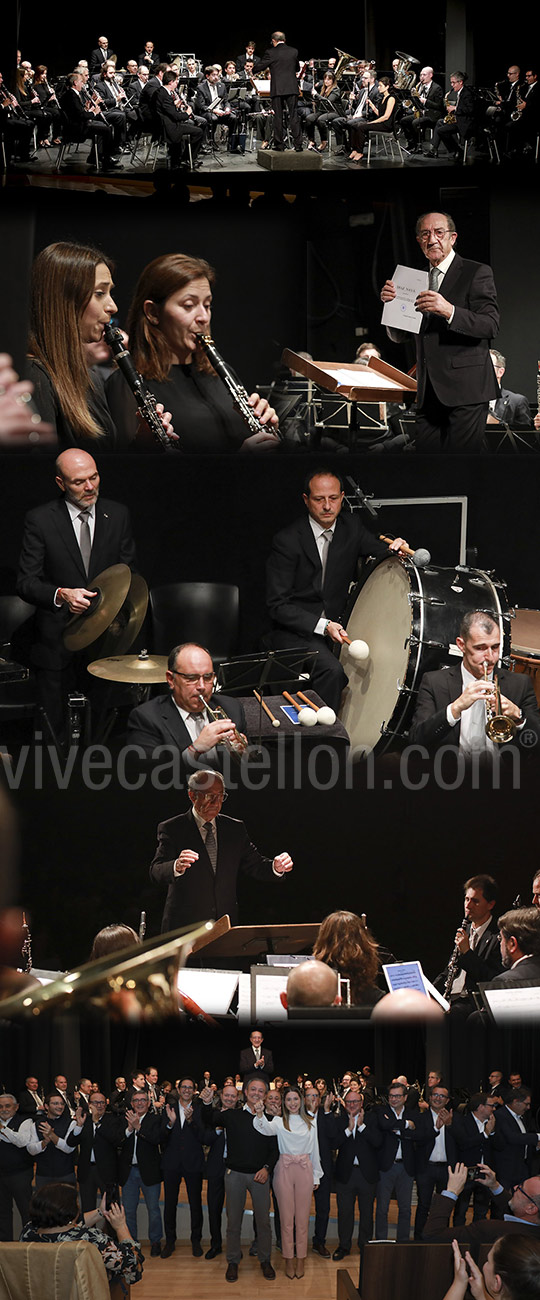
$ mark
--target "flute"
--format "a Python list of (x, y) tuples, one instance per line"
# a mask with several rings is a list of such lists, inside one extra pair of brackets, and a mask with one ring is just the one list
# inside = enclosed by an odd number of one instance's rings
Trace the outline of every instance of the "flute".
[(125, 345), (121, 331), (108, 324), (104, 328), (104, 336), (107, 343), (110, 347), (117, 363), (134, 395), (140, 412), (157, 441), (167, 450), (180, 450), (180, 442), (170, 436), (165, 427), (157, 410), (156, 398), (135, 367), (130, 354)]

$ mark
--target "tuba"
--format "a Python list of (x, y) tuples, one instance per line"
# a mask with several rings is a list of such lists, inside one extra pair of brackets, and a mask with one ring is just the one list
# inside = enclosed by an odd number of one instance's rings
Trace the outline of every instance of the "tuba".
[[(495, 706), (491, 707), (486, 700), (485, 708), (486, 716), (486, 734), (491, 741), (498, 745), (504, 744), (514, 739), (516, 728), (516, 724), (512, 719), (501, 712), (499, 683), (494, 679)], [(488, 683), (488, 663), (484, 660), (484, 681)]]
[(336, 83), (347, 69), (349, 64), (352, 63), (357, 64), (355, 63), (361, 62), (353, 56), (343, 51), (337, 47), (335, 47), (339, 56), (338, 61), (334, 69), (334, 76)]
[(410, 92), (416, 81), (416, 73), (411, 71), (412, 65), (418, 65), (419, 61), (412, 56), (407, 55), (405, 52), (396, 50), (396, 56), (398, 60), (398, 65), (395, 74), (393, 88), (397, 90), (408, 91)]

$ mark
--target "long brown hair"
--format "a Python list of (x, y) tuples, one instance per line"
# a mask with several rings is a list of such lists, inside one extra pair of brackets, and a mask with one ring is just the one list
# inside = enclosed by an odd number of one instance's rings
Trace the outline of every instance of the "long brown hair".
[(351, 979), (351, 990), (354, 1001), (363, 988), (374, 984), (379, 968), (378, 944), (368, 930), (363, 919), (354, 913), (346, 911), (336, 911), (325, 918), (320, 927), (313, 951), (313, 956), (337, 969), (343, 976)]
[[(185, 288), (192, 280), (206, 278), (211, 286), (215, 281), (215, 271), (205, 260), (183, 254), (168, 254), (155, 259), (145, 267), (140, 276), (129, 311), (126, 327), (130, 340), (130, 348), (135, 366), (145, 378), (160, 381), (167, 380), (174, 358), (159, 326), (149, 321), (144, 312), (144, 301), (151, 300), (158, 306), (163, 305), (169, 297)], [(214, 373), (204, 354), (199, 356), (199, 349), (193, 359), (198, 369)]]
[(299, 1088), (295, 1086), (288, 1086), (282, 1090), (282, 1111), (283, 1125), (290, 1132), (290, 1125), (289, 1120), (290, 1112), (286, 1104), (286, 1097), (291, 1092), (300, 1098), (300, 1108), (299, 1112), (300, 1118), (304, 1121), (308, 1128), (311, 1128), (313, 1122), (312, 1117), (307, 1114), (305, 1107), (305, 1102), (303, 1094)]
[(54, 385), (63, 413), (75, 433), (98, 439), (104, 433), (88, 410), (89, 373), (81, 331), (81, 318), (94, 292), (96, 267), (102, 263), (113, 273), (112, 260), (100, 250), (89, 246), (59, 242), (48, 246), (39, 253), (33, 264), (32, 277), (29, 352), (47, 371)]

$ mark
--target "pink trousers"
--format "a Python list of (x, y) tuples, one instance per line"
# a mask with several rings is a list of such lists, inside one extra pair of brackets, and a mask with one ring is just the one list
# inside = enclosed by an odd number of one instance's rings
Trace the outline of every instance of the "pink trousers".
[[(281, 1227), (282, 1254), (284, 1258), (291, 1259), (295, 1255), (302, 1260), (307, 1256), (309, 1218), (313, 1188), (313, 1168), (309, 1155), (281, 1154), (275, 1168), (273, 1183), (280, 1211)], [(296, 1223), (296, 1252), (294, 1246), (294, 1233)]]

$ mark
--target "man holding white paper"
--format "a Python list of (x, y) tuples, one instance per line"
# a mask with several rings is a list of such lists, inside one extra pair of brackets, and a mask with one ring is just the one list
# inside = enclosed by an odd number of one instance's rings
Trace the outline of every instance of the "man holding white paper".
[[(498, 386), (488, 348), (499, 328), (499, 313), (492, 271), (486, 264), (464, 259), (454, 251), (457, 233), (453, 219), (448, 213), (430, 212), (419, 217), (416, 226), (416, 238), (429, 264), (428, 284), (417, 293), (413, 308), (421, 320), (417, 336), (417, 386), (416, 446), (418, 451), (479, 452), (484, 451), (484, 433), (490, 399), (498, 396)], [(394, 279), (385, 282), (380, 295), (384, 304), (383, 321), (387, 321), (387, 303), (394, 305), (394, 320), (388, 323), (388, 332), (393, 341), (403, 341), (403, 331), (409, 331), (410, 301), (417, 273), (410, 268), (397, 267)]]

